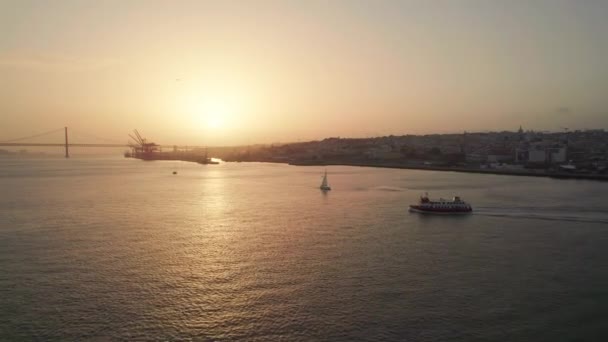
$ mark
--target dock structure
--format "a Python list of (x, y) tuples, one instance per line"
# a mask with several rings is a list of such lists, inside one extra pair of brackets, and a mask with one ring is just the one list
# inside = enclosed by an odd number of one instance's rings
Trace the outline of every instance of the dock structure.
[(171, 146), (173, 147), (172, 151), (162, 151), (162, 146), (153, 142), (148, 142), (148, 140), (142, 137), (140, 133), (136, 130), (133, 130), (134, 135), (129, 134), (129, 137), (133, 140), (128, 144), (132, 151), (125, 153), (125, 157), (133, 158), (150, 161), (153, 160), (174, 160), (194, 162), (201, 164), (219, 164), (208, 157), (207, 148), (203, 147), (187, 147), (181, 148), (175, 145)]

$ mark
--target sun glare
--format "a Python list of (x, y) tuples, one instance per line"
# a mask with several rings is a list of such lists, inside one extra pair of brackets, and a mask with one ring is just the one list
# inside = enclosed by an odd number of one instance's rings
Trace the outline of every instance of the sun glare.
[(218, 129), (222, 127), (223, 123), (221, 117), (216, 116), (212, 116), (207, 119), (207, 127), (213, 129)]
[(198, 101), (189, 101), (188, 110), (194, 124), (202, 129), (213, 130), (226, 129), (233, 120), (236, 113), (235, 105), (232, 102), (219, 98), (207, 99), (202, 99)]
[(222, 128), (234, 113), (234, 109), (230, 106), (228, 102), (218, 100), (217, 102), (207, 101), (203, 106), (201, 115), (203, 115), (207, 128), (212, 129), (217, 129)]
[[(248, 105), (246, 93), (237, 87), (227, 87), (218, 85), (216, 90), (203, 84), (198, 85), (194, 84), (188, 88), (181, 90), (177, 98), (177, 102), (185, 116), (184, 124), (188, 125), (193, 129), (206, 133), (215, 133), (225, 136), (236, 129), (239, 124), (239, 120), (243, 117), (245, 107)], [(218, 80), (217, 84), (222, 84)]]

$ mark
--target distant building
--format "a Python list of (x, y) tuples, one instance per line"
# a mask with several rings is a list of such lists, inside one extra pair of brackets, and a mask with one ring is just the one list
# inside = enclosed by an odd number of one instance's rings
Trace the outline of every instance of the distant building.
[(528, 154), (529, 156), (528, 149), (526, 148), (516, 148), (515, 151), (515, 162), (518, 163), (524, 163), (528, 161)]
[(531, 163), (545, 163), (547, 159), (546, 152), (544, 149), (535, 148), (528, 151), (528, 162)]
[(487, 157), (487, 162), (492, 163), (498, 163), (507, 162), (513, 160), (512, 156), (511, 155), (495, 154), (489, 154)]
[(534, 164), (551, 163), (549, 164), (559, 163), (563, 163), (567, 161), (567, 147), (556, 145), (549, 145), (541, 143), (537, 143), (526, 150), (524, 149), (516, 149), (516, 162), (525, 162)]
[(465, 159), (467, 162), (476, 163), (485, 162), (487, 158), (487, 157), (485, 154), (481, 153), (467, 153), (465, 157)]
[(502, 147), (504, 148), (493, 148), (488, 151), (487, 158), (487, 162), (490, 163), (497, 163), (512, 162), (514, 158), (512, 153), (508, 148)]
[(549, 155), (549, 162), (552, 163), (562, 163), (567, 161), (567, 151), (566, 147), (558, 147), (554, 148), (549, 148), (547, 151)]

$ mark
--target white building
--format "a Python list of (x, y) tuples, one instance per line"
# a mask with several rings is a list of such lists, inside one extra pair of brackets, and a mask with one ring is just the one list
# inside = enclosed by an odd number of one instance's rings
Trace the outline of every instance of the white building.
[(567, 148), (563, 146), (548, 146), (539, 144), (533, 147), (528, 150), (528, 162), (533, 163), (563, 163), (567, 161)]

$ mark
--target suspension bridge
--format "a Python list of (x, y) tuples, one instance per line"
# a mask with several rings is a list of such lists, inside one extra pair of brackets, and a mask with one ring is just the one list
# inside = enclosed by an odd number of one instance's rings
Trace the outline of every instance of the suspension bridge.
[[(27, 136), (5, 140), (0, 140), (0, 146), (9, 147), (62, 147), (65, 152), (65, 158), (70, 158), (70, 149), (74, 147), (99, 148), (129, 148), (135, 150), (142, 150), (151, 146), (156, 149), (171, 148), (175, 151), (182, 149), (189, 149), (204, 148), (201, 146), (158, 145), (158, 144), (146, 142), (146, 139), (142, 138), (138, 131), (134, 130), (135, 137), (129, 134), (129, 136), (134, 142), (120, 143), (88, 133), (81, 131), (77, 131), (80, 139), (83, 137), (96, 140), (98, 142), (71, 142), (70, 136), (74, 134), (74, 130), (67, 127), (60, 128)], [(53, 142), (31, 142), (42, 137), (49, 137), (53, 136), (56, 138), (59, 133), (61, 133), (61, 141)]]

